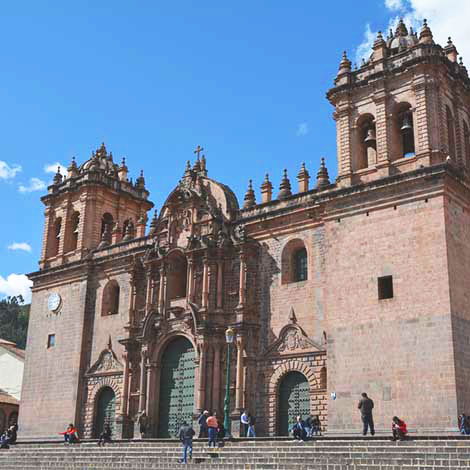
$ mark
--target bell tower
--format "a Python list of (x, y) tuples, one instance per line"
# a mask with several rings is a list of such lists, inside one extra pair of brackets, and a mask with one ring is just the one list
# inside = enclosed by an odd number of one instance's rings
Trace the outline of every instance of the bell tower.
[(89, 252), (123, 240), (128, 240), (145, 236), (146, 212), (154, 206), (148, 199), (149, 193), (146, 189), (144, 177), (142, 172), (135, 182), (128, 179), (128, 170), (124, 157), (120, 165), (114, 163), (112, 153), (102, 144), (92, 155), (90, 159), (78, 167), (73, 158), (66, 176), (61, 174), (59, 168), (53, 179), (53, 184), (48, 187), (48, 194), (41, 199), (45, 206), (45, 223), (40, 270), (79, 260), (86, 256)]
[(434, 42), (432, 33), (425, 19), (419, 35), (400, 20), (394, 33), (391, 29), (386, 40), (379, 31), (369, 59), (353, 69), (345, 51), (341, 60), (334, 87), (328, 91), (327, 96), (334, 108), (337, 132), (338, 183), (341, 186), (349, 186), (443, 162), (449, 157), (454, 164), (470, 172), (470, 83), (467, 71), (461, 60), (457, 61), (458, 51), (450, 39), (444, 48)]

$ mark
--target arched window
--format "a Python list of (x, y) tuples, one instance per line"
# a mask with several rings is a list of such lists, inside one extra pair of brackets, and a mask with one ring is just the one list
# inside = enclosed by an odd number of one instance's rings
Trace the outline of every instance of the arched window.
[(77, 248), (79, 231), (80, 216), (79, 212), (74, 212), (70, 220), (70, 226), (69, 233), (67, 239), (67, 245), (65, 250), (66, 252), (73, 251)]
[(59, 218), (54, 222), (52, 233), (52, 238), (50, 242), (51, 244), (50, 256), (57, 256), (57, 255), (59, 251), (60, 241), (62, 226), (62, 220), (63, 219)]
[(108, 282), (105, 286), (103, 290), (101, 316), (110, 315), (119, 313), (119, 303), (120, 291), (119, 284), (114, 280)]
[(463, 121), (463, 141), (464, 161), (464, 165), (468, 168), (470, 168), (470, 134), (468, 125), (466, 121)]
[(294, 282), (298, 282), (307, 280), (308, 276), (307, 252), (306, 248), (304, 247), (296, 250), (293, 257), (294, 269)]
[(456, 158), (455, 136), (454, 123), (454, 119), (451, 111), (449, 107), (447, 105), (446, 108), (446, 119), (448, 138), (448, 149), (450, 157), (454, 159)]
[(104, 213), (102, 217), (101, 232), (101, 237), (105, 231), (106, 231), (111, 234), (113, 227), (113, 216), (109, 213)]
[(410, 157), (415, 155), (415, 143), (414, 136), (413, 117), (410, 104), (406, 103), (401, 103), (397, 108), (396, 123), (398, 132), (399, 154), (399, 158)]
[(187, 263), (186, 258), (178, 253), (175, 253), (169, 257), (168, 270), (167, 274), (168, 276), (168, 299), (171, 300), (186, 297), (187, 287)]
[(375, 164), (377, 160), (376, 147), (376, 130), (374, 117), (370, 114), (365, 114), (358, 119), (357, 124), (357, 130), (356, 134), (357, 136), (356, 149), (354, 161), (354, 170), (359, 170)]
[(285, 246), (282, 252), (281, 259), (281, 283), (284, 284), (308, 280), (308, 254), (304, 242), (300, 239), (291, 239)]

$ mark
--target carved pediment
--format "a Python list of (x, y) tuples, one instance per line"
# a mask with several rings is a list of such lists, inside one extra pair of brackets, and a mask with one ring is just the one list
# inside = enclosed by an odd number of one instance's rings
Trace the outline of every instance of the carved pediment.
[(289, 324), (282, 329), (277, 340), (268, 348), (266, 355), (288, 354), (297, 353), (323, 351), (322, 347), (308, 337), (300, 327), (296, 324)]
[(112, 348), (110, 343), (107, 348), (101, 352), (99, 357), (97, 361), (88, 369), (86, 375), (96, 375), (122, 373), (123, 369), (123, 366), (118, 359)]

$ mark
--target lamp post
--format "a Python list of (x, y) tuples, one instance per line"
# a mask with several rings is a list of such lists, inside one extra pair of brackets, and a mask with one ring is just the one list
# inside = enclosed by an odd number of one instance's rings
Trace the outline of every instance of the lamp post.
[(230, 430), (231, 426), (229, 414), (230, 410), (230, 387), (231, 365), (231, 344), (234, 338), (234, 330), (229, 327), (225, 332), (227, 347), (227, 362), (226, 385), (226, 390), (224, 404), (224, 426), (226, 434), (229, 438), (231, 434)]

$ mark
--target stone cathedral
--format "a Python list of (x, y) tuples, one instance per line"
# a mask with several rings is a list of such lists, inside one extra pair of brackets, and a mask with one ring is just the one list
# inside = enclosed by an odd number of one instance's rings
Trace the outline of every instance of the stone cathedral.
[[(375, 400), (376, 429), (389, 431), (392, 415), (403, 417), (411, 428), (423, 433), (457, 431), (457, 414), (470, 411), (470, 80), (453, 42), (438, 46), (426, 21), (418, 33), (401, 22), (388, 36), (377, 35), (370, 58), (357, 69), (344, 54), (333, 86), (327, 93), (336, 120), (338, 177), (331, 182), (323, 160), (318, 162), (314, 180), (302, 164), (294, 186), (285, 170), (278, 192), (266, 176), (257, 202), (251, 181), (241, 206), (228, 186), (210, 178), (205, 158), (199, 145), (193, 163), (182, 164), (182, 176), (161, 208), (153, 212), (143, 173), (133, 183), (124, 160), (118, 164), (103, 144), (83, 163), (72, 161), (65, 176), (58, 172), (42, 201), (46, 205), (43, 248), (38, 271), (30, 274), (34, 284), (19, 423), (23, 438), (53, 437), (74, 421), (84, 437), (96, 437), (108, 422), (117, 437), (137, 437), (136, 417), (145, 410), (149, 422), (147, 437), (175, 437), (182, 420), (194, 420), (204, 408), (223, 414), (224, 397), (228, 391), (233, 435), (238, 435), (240, 410), (247, 409), (255, 415), (258, 436), (286, 435), (295, 415), (317, 414), (328, 434), (357, 432), (362, 428), (356, 402), (364, 390)], [(229, 325), (235, 332), (233, 344), (227, 346), (224, 334)], [(227, 347), (231, 347), (229, 378)]]

